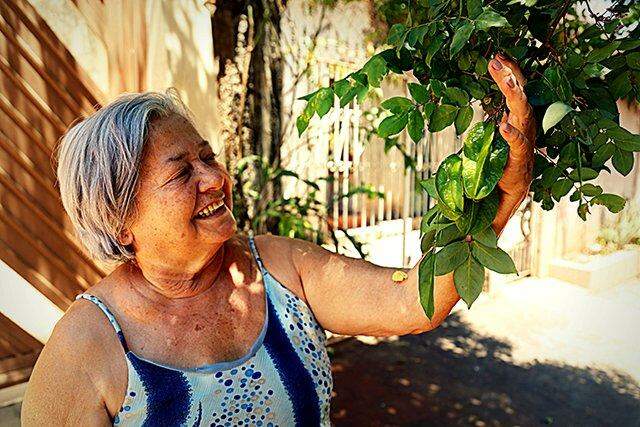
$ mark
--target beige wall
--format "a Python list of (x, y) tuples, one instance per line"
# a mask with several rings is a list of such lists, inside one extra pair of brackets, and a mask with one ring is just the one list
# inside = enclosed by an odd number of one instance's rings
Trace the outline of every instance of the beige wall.
[[(549, 212), (543, 211), (538, 204), (534, 204), (534, 212), (532, 234), (536, 264), (534, 268), (534, 274), (544, 276), (548, 274), (548, 265), (552, 259), (565, 256), (583, 251), (591, 244), (595, 242), (603, 222), (615, 218), (615, 214), (608, 212), (606, 208), (601, 206), (590, 207), (592, 214), (583, 222), (577, 215), (577, 203), (565, 199)], [(607, 164), (612, 171), (611, 175), (603, 171), (595, 183), (601, 185), (605, 191), (621, 195), (630, 200), (640, 202), (640, 156), (636, 152), (634, 168), (628, 176), (623, 176), (614, 169), (610, 162)], [(618, 108), (620, 112), (620, 124), (625, 128), (634, 133), (640, 133), (640, 108), (618, 102)]]
[(216, 112), (217, 86), (217, 68), (214, 64), (210, 12), (200, 1), (192, 0), (105, 0), (104, 3), (94, 0), (28, 0), (43, 18), (102, 92), (107, 102), (123, 92), (134, 92), (150, 90), (161, 91), (174, 86), (192, 112), (201, 133), (215, 145), (221, 145), (217, 135), (218, 121)]

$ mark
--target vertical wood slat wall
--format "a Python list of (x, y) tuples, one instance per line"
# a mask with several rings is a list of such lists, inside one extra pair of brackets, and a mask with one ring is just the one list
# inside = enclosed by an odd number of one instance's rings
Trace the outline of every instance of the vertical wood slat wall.
[(61, 204), (55, 173), (55, 149), (61, 134), (77, 119), (90, 113), (100, 104), (102, 97), (44, 21), (26, 0), (0, 0), (0, 258), (60, 308), (66, 309), (76, 295), (99, 280), (106, 273), (86, 253), (73, 234), (71, 224)]

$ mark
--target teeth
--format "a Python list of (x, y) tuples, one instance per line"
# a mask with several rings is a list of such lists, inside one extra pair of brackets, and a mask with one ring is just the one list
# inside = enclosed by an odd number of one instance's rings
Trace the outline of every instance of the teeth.
[(197, 215), (198, 217), (202, 218), (211, 215), (215, 210), (219, 208), (224, 204), (223, 200), (220, 200), (219, 202), (212, 204), (200, 211)]

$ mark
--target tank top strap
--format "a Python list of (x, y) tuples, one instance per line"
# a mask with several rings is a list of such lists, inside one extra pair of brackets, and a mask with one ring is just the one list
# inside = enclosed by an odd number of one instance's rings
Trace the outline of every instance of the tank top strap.
[(264, 277), (266, 271), (263, 262), (255, 245), (253, 233), (251, 231), (248, 236), (249, 245), (252, 253), (257, 262), (261, 272)]
[(128, 347), (121, 328), (115, 317), (111, 312), (107, 306), (97, 297), (88, 293), (84, 293), (79, 295), (75, 298), (76, 300), (80, 299), (84, 299), (89, 301), (95, 304), (104, 314), (113, 328), (116, 333), (119, 340), (125, 352), (128, 353)]

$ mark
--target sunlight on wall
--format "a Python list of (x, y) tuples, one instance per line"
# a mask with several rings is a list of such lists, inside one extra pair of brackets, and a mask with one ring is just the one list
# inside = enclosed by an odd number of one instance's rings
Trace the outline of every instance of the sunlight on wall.
[(35, 338), (44, 343), (47, 341), (56, 323), (63, 316), (63, 311), (52, 303), (29, 283), (3, 262), (0, 260), (0, 312), (11, 320)]

